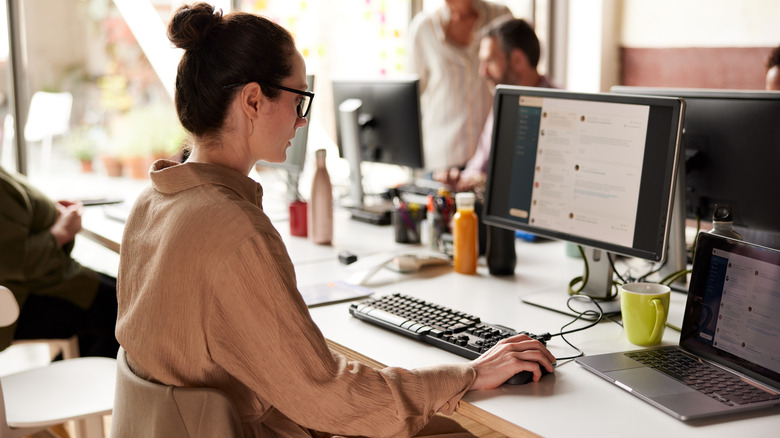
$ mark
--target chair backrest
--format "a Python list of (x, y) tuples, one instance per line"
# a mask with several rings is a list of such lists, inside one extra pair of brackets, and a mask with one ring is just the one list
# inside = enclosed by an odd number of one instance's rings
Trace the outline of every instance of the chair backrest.
[(6, 287), (0, 285), (0, 327), (5, 327), (14, 323), (18, 317), (20, 312), (18, 304), (12, 292)]
[(60, 135), (65, 134), (69, 129), (73, 97), (71, 93), (67, 92), (54, 93), (38, 91), (34, 93), (31, 101), (24, 133), (26, 141), (40, 141), (49, 136)]
[(208, 437), (212, 436), (243, 438), (243, 434), (240, 420), (229, 398), (221, 391), (211, 388), (189, 388), (164, 385), (148, 381), (135, 374), (127, 364), (127, 355), (124, 349), (120, 348), (118, 356), (116, 389), (110, 436), (114, 438), (124, 438), (144, 436)]

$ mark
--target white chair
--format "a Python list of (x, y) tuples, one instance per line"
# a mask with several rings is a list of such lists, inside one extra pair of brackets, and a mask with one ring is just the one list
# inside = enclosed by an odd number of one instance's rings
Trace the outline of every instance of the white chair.
[(18, 345), (38, 343), (44, 343), (48, 344), (50, 353), (50, 358), (54, 359), (58, 354), (62, 353), (62, 359), (70, 359), (79, 357), (78, 335), (75, 335), (66, 339), (41, 339), (19, 340), (12, 341), (12, 345)]
[[(0, 438), (15, 438), (25, 436), (71, 420), (75, 420), (76, 435), (81, 438), (104, 438), (103, 417), (112, 413), (116, 374), (116, 360), (110, 358), (86, 357), (60, 361), (44, 366), (0, 377)], [(6, 287), (0, 286), (0, 326), (10, 325), (18, 318), (19, 308), (14, 296)]]
[(42, 155), (41, 160), (43, 169), (48, 171), (51, 161), (53, 137), (57, 135), (63, 135), (69, 131), (73, 98), (70, 92), (61, 92), (57, 93), (38, 91), (33, 94), (24, 131), (25, 140), (29, 142), (36, 141), (42, 142)]
[(121, 347), (118, 354), (115, 409), (112, 418), (110, 438), (162, 437), (201, 438), (211, 437), (232, 438), (244, 438), (240, 420), (229, 398), (221, 391), (211, 388), (189, 388), (165, 385), (146, 380), (135, 374), (128, 364), (126, 351)]
[[(62, 359), (72, 359), (80, 356), (78, 341), (78, 336), (74, 335), (69, 338), (63, 339), (36, 339), (14, 340), (11, 345), (20, 345), (39, 344), (44, 343), (48, 345), (49, 349), (49, 362), (55, 358), (58, 354), (62, 353)], [(14, 308), (13, 312), (17, 314), (19, 313), (18, 305), (14, 302), (13, 306), (9, 307), (9, 310)], [(9, 325), (14, 322), (12, 321), (5, 325)], [(9, 312), (8, 317), (13, 316)], [(0, 327), (4, 326), (0, 321)], [(14, 321), (17, 319), (14, 316)]]

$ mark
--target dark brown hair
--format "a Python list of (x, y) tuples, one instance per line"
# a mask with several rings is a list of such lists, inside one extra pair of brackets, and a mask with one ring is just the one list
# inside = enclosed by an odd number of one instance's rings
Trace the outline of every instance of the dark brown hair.
[[(226, 85), (251, 82), (260, 82), (266, 84), (278, 84), (292, 72), (291, 58), (295, 50), (294, 40), (287, 30), (263, 17), (247, 13), (237, 12), (224, 15), (206, 2), (180, 6), (168, 26), (168, 37), (175, 46), (186, 50), (178, 66), (175, 89), (175, 103), (179, 119), (183, 127), (196, 136), (202, 136), (215, 133), (223, 126), (230, 101), (239, 88), (225, 89)], [(272, 87), (261, 87), (267, 97), (276, 98), (280, 91)]]
[(486, 31), (485, 36), (491, 37), (497, 39), (504, 53), (508, 57), (513, 49), (517, 48), (524, 52), (528, 59), (529, 63), (532, 67), (536, 68), (540, 59), (540, 43), (536, 34), (533, 28), (529, 23), (522, 19), (508, 19), (500, 18)]
[(766, 62), (766, 69), (768, 70), (775, 66), (780, 66), (780, 46), (773, 49), (768, 56)]

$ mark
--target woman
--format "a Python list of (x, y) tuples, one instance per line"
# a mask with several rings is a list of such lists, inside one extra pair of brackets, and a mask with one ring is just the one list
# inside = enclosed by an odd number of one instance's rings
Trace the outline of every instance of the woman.
[(201, 3), (179, 8), (168, 28), (170, 40), (185, 51), (179, 67), (176, 85), (176, 107), (183, 126), (192, 134), (194, 143), (190, 157), (184, 164), (158, 160), (150, 173), (152, 186), (138, 198), (126, 225), (120, 261), (118, 339), (127, 352), (133, 369), (144, 377), (173, 385), (217, 388), (228, 394), (240, 414), (247, 436), (307, 436), (327, 434), (387, 436), (409, 436), (421, 429), (436, 412), (451, 413), (466, 390), (495, 387), (520, 370), (531, 370), (540, 375), (540, 365), (552, 372), (552, 356), (541, 344), (521, 336), (472, 363), (418, 370), (388, 369), (377, 371), (353, 362), (329, 350), (297, 290), (293, 266), (281, 238), (262, 209), (262, 187), (247, 176), (257, 160), (282, 161), (296, 129), (303, 126), (313, 95), (306, 93), (305, 64), (288, 31), (263, 18), (244, 13), (216, 14), (211, 6)]
[(65, 339), (77, 334), (79, 342), (79, 355), (84, 356), (116, 357), (119, 346), (114, 335), (117, 308), (116, 293), (116, 279), (82, 266), (70, 256), (76, 235), (81, 229), (83, 205), (79, 202), (63, 201), (54, 202), (30, 184), (24, 176), (0, 168), (0, 284), (9, 288), (13, 293), (20, 307), (20, 314), (16, 323), (8, 327), (0, 328), (0, 352), (16, 340), (45, 339)]

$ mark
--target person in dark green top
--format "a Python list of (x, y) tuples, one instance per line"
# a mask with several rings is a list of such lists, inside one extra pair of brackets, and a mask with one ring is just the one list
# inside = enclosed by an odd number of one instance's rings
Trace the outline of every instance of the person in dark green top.
[(95, 356), (116, 357), (118, 346), (114, 333), (117, 313), (116, 279), (80, 265), (70, 255), (76, 234), (81, 228), (82, 204), (64, 201), (54, 202), (34, 187), (21, 175), (12, 173), (0, 167), (0, 284), (11, 290), (20, 306), (20, 316), (14, 325), (0, 328), (0, 350), (7, 348), (13, 340), (50, 338), (59, 339), (79, 335), (80, 356)]

